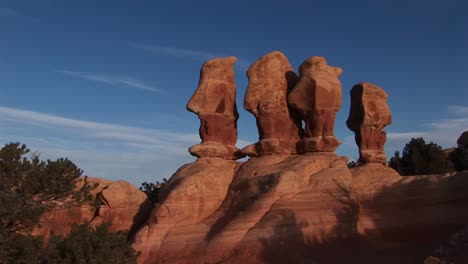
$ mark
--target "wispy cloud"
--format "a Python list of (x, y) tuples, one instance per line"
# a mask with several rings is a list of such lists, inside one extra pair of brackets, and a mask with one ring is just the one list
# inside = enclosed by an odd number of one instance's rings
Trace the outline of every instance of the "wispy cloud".
[(0, 17), (8, 17), (20, 20), (26, 21), (30, 21), (34, 20), (32, 18), (21, 13), (13, 9), (4, 7), (0, 7)]
[[(226, 54), (220, 53), (216, 53), (180, 48), (168, 47), (156, 45), (138, 44), (131, 44), (135, 47), (149, 52), (177, 57), (186, 58), (199, 61), (204, 61), (215, 58), (220, 57), (224, 57), (231, 56)], [(246, 60), (238, 57), (237, 65), (243, 68), (247, 68), (249, 66), (249, 62)]]
[(390, 140), (405, 140), (413, 138), (424, 137), (425, 133), (423, 132), (390, 132), (388, 133), (387, 134), (387, 139)]
[(456, 146), (456, 141), (463, 131), (468, 131), (468, 118), (464, 117), (459, 117), (468, 114), (468, 107), (464, 106), (449, 106), (447, 114), (452, 117), (437, 120), (422, 125), (427, 129), (419, 131), (407, 132), (388, 132), (387, 137), (388, 141), (386, 145), (387, 149), (400, 149), (412, 138), (422, 137), (427, 141), (432, 141), (446, 148)]
[(449, 111), (450, 111), (457, 115), (468, 115), (468, 106), (461, 106), (457, 105), (453, 105), (448, 107)]
[(148, 51), (153, 53), (157, 53), (174, 56), (185, 57), (186, 57), (197, 60), (206, 60), (221, 56), (220, 55), (220, 54), (211, 53), (209, 52), (192, 50), (188, 49), (174, 48), (154, 45), (138, 44), (134, 44), (134, 46), (143, 50)]
[(92, 73), (75, 71), (63, 70), (56, 70), (55, 72), (75, 77), (90, 81), (98, 82), (106, 84), (113, 86), (124, 86), (136, 89), (144, 90), (154, 92), (158, 92), (161, 90), (134, 78), (126, 76), (113, 75), (97, 74)]
[[(26, 144), (33, 150), (39, 151), (44, 158), (68, 157), (90, 176), (103, 177), (110, 179), (125, 179), (137, 184), (142, 182), (159, 180), (163, 177), (168, 177), (183, 164), (194, 160), (187, 151), (190, 146), (200, 143), (200, 139), (198, 133), (186, 133), (137, 127), (69, 118), (51, 114), (0, 106), (0, 120), (2, 132), (0, 136), (0, 141), (4, 142), (19, 141)], [(251, 142), (239, 140), (239, 146), (243, 147)]]
[(195, 144), (199, 139), (198, 134), (187, 134), (161, 130), (140, 128), (115, 124), (103, 123), (74, 119), (43, 113), (6, 107), (0, 107), (0, 119), (5, 119), (13, 122), (31, 125), (38, 125), (51, 126), (63, 128), (71, 128), (86, 136), (98, 139), (117, 140), (129, 143), (138, 143), (153, 144), (166, 147), (167, 143), (176, 142), (175, 148), (179, 145)]

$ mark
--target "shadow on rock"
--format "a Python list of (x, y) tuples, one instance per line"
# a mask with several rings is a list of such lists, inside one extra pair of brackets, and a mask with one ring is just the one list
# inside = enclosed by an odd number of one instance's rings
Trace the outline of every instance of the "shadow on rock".
[(210, 241), (214, 236), (220, 232), (234, 219), (241, 213), (245, 211), (254, 204), (257, 199), (274, 189), (274, 187), (278, 184), (280, 173), (274, 173), (263, 176), (257, 176), (253, 178), (242, 179), (237, 181), (235, 180), (231, 185), (230, 190), (223, 206), (225, 209), (225, 214), (215, 222), (206, 236), (206, 240)]

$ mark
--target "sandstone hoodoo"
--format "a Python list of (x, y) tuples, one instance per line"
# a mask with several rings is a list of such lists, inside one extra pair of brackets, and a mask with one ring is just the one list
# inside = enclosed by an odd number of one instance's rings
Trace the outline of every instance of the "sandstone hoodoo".
[[(249, 82), (243, 106), (256, 117), (260, 142), (243, 148), (242, 152), (250, 157), (246, 162), (235, 161), (239, 156), (235, 147), (237, 136), (236, 124), (235, 91), (232, 68), (235, 59), (229, 58), (211, 60), (203, 66), (199, 87), (188, 104), (188, 110), (198, 114), (201, 121), (200, 135), (202, 143), (191, 148), (190, 152), (199, 158), (195, 162), (184, 165), (173, 175), (162, 190), (159, 205), (152, 211), (145, 224), (135, 235), (133, 247), (142, 253), (137, 261), (144, 264), (163, 263), (331, 263), (421, 263), (444, 238), (466, 226), (468, 219), (466, 192), (468, 178), (465, 172), (452, 175), (403, 177), (384, 163), (385, 126), (392, 122), (384, 90), (366, 82), (356, 85), (351, 92), (352, 102), (348, 127), (355, 132), (363, 165), (349, 169), (344, 159), (333, 153), (340, 143), (333, 134), (335, 115), (341, 105), (340, 68), (328, 66), (323, 57), (311, 57), (301, 66), (299, 83), (285, 55), (279, 52), (272, 52), (262, 57), (250, 67), (247, 73)], [(301, 118), (306, 124), (305, 135), (301, 128)], [(463, 138), (459, 143), (465, 146)]]
[(360, 156), (359, 161), (363, 163), (386, 163), (386, 156), (384, 150), (384, 145), (386, 141), (386, 132), (382, 129), (393, 122), (392, 121), (390, 110), (387, 104), (387, 95), (383, 89), (376, 85), (364, 82), (354, 85), (351, 91), (351, 105), (348, 119), (346, 123), (349, 129), (355, 133), (355, 140), (358, 147)]
[(278, 51), (274, 51), (262, 57), (250, 66), (247, 72), (249, 82), (245, 96), (244, 103), (244, 108), (255, 116), (257, 124), (259, 136), (259, 142), (253, 145), (248, 146), (242, 150), (249, 156), (260, 156), (274, 154), (289, 154), (296, 153), (296, 145), (302, 135), (302, 131), (298, 115), (288, 107), (287, 100), (288, 94), (294, 86), (297, 80), (297, 76), (285, 55)]
[(239, 117), (236, 104), (236, 87), (233, 66), (238, 59), (232, 56), (225, 58), (218, 58), (207, 61), (202, 67), (200, 74), (200, 79), (198, 87), (186, 106), (188, 110), (198, 115), (200, 122), (200, 127), (199, 132), (202, 142), (190, 148), (190, 153), (197, 157), (221, 157), (225, 159), (235, 159), (242, 158), (243, 155), (235, 146), (237, 139), (237, 121)]
[(291, 92), (288, 97), (288, 102), (293, 108), (298, 110), (302, 118), (305, 122), (305, 137), (301, 140), (300, 151), (304, 153), (317, 152), (334, 152), (341, 142), (333, 134), (336, 112), (340, 111), (342, 98), (341, 83), (338, 78), (342, 73), (342, 69), (338, 67), (333, 67), (328, 65), (324, 57), (314, 56), (305, 61), (299, 68), (300, 77), (296, 86)]

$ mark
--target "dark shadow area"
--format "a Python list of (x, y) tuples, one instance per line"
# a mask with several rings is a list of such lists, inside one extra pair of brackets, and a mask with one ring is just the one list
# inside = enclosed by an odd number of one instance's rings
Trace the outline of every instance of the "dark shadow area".
[(294, 212), (286, 209), (275, 211), (275, 215), (266, 216), (264, 220), (268, 226), (272, 226), (274, 230), (273, 234), (269, 238), (260, 239), (262, 250), (259, 255), (264, 263), (314, 263), (307, 259), (307, 253), (309, 250), (305, 243), (302, 231), (302, 226), (298, 223)]
[(156, 200), (159, 202), (153, 204), (148, 197), (142, 204), (141, 203), (137, 212), (133, 218), (132, 225), (128, 233), (128, 240), (133, 244), (136, 233), (149, 221), (150, 217), (153, 210), (163, 203), (173, 189), (174, 189), (180, 184), (183, 178), (175, 179), (174, 180), (172, 176), (176, 175), (186, 168), (192, 164), (185, 164), (175, 172), (167, 182), (163, 184)]
[(220, 232), (234, 219), (241, 213), (249, 209), (250, 206), (263, 195), (272, 190), (278, 184), (280, 173), (274, 173), (263, 176), (256, 176), (251, 178), (247, 178), (239, 180), (234, 180), (229, 189), (230, 190), (226, 198), (224, 206), (225, 211), (222, 217), (215, 222), (206, 236), (206, 240), (210, 241), (214, 236)]
[[(405, 264), (422, 263), (430, 256), (436, 256), (456, 264), (466, 264), (468, 259), (468, 190), (468, 177), (465, 173), (448, 177), (417, 177), (410, 182), (405, 179), (383, 189), (369, 200), (359, 200), (359, 196), (346, 186), (336, 182), (337, 192), (330, 193), (330, 197), (337, 205), (333, 212), (338, 223), (331, 229), (324, 224), (313, 232), (317, 234), (311, 239), (304, 240), (303, 229), (308, 226), (297, 220), (295, 212), (288, 210), (275, 211), (265, 216), (262, 225), (275, 227), (271, 237), (261, 239), (262, 250), (260, 254), (263, 263), (308, 263), (331, 264), (341, 263), (372, 264), (391, 264), (398, 263)], [(360, 221), (364, 217), (374, 223), (374, 228), (367, 230), (360, 230)]]
[(376, 227), (374, 231), (369, 231), (368, 235), (373, 241), (373, 245), (385, 247), (385, 255), (390, 256), (392, 252), (399, 252), (400, 263), (422, 263), (428, 256), (433, 255), (442, 244), (449, 239), (451, 235), (464, 228), (468, 223), (468, 178), (466, 173), (459, 173), (452, 176), (416, 176), (411, 182), (407, 183), (400, 181), (389, 187), (383, 189), (370, 201), (366, 201), (365, 205)]
[(138, 230), (144, 226), (149, 218), (151, 213), (155, 206), (155, 205), (150, 202), (149, 198), (148, 198), (141, 204), (140, 204), (139, 208), (132, 221), (132, 225), (128, 233), (128, 240), (133, 244), (134, 240), (136, 234)]

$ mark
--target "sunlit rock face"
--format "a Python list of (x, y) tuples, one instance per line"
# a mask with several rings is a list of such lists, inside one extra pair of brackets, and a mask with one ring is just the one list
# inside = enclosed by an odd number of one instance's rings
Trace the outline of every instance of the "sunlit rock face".
[[(363, 165), (349, 169), (345, 159), (333, 153), (340, 143), (333, 134), (335, 115), (341, 106), (340, 68), (329, 66), (323, 57), (311, 57), (301, 64), (299, 82), (286, 58), (281, 52), (272, 52), (259, 59), (248, 70), (249, 83), (243, 106), (256, 117), (260, 141), (240, 151), (251, 158), (244, 162), (235, 161), (237, 152), (221, 152), (215, 148), (209, 153), (203, 145), (210, 143), (235, 147), (233, 120), (237, 120), (233, 95), (226, 90), (225, 101), (218, 96), (204, 95), (205, 73), (211, 71), (202, 69), (200, 85), (189, 103), (189, 110), (197, 113), (202, 121), (201, 135), (204, 154), (194, 152), (199, 159), (183, 166), (173, 175), (162, 191), (161, 203), (151, 213), (134, 238), (133, 248), (141, 252), (138, 263), (370, 263), (422, 263), (444, 239), (468, 224), (467, 172), (452, 175), (402, 176), (384, 163), (383, 148), (385, 141), (383, 128), (392, 121), (386, 102), (387, 96), (379, 87), (366, 83), (357, 84), (352, 92), (352, 103), (348, 125), (356, 134)], [(233, 61), (228, 58), (214, 68), (213, 87), (233, 87), (229, 77)], [(211, 131), (202, 117), (205, 103), (209, 113), (231, 109), (218, 117), (226, 122), (226, 135)], [(305, 133), (300, 126), (301, 118), (305, 123)], [(195, 99), (200, 94), (202, 99)]]
[(295, 87), (288, 96), (288, 101), (292, 108), (296, 109), (300, 114), (305, 123), (305, 135), (300, 144), (300, 153), (323, 152), (334, 152), (341, 142), (334, 136), (334, 128), (336, 113), (340, 110), (342, 99), (341, 83), (338, 77), (342, 74), (342, 69), (338, 67), (329, 66), (325, 58), (317, 56), (313, 56), (304, 61), (299, 70), (299, 80)]
[(32, 235), (40, 235), (48, 238), (51, 230), (57, 235), (66, 235), (71, 229), (71, 224), (81, 224), (86, 223), (94, 226), (104, 223), (110, 224), (109, 231), (127, 230), (133, 232), (143, 224), (151, 211), (153, 205), (147, 200), (147, 195), (131, 184), (122, 180), (113, 182), (105, 179), (88, 177), (87, 180), (91, 186), (97, 186), (90, 192), (96, 200), (95, 205), (85, 204), (68, 208), (63, 208), (51, 211), (44, 215), (41, 220), (41, 225), (37, 227), (32, 231)]
[(360, 156), (359, 161), (363, 163), (386, 163), (386, 156), (384, 150), (384, 145), (386, 141), (386, 133), (383, 129), (392, 122), (390, 110), (387, 104), (387, 95), (383, 89), (376, 85), (368, 83), (361, 83), (354, 85), (351, 91), (351, 103), (349, 115), (347, 122), (347, 127), (355, 133), (355, 141), (358, 146)]
[(198, 115), (200, 122), (200, 127), (199, 132), (202, 142), (190, 148), (190, 153), (197, 157), (220, 157), (224, 159), (237, 159), (243, 157), (243, 154), (235, 147), (238, 135), (237, 128), (237, 121), (239, 117), (236, 104), (236, 89), (233, 66), (238, 59), (234, 57), (227, 57), (225, 58), (218, 58), (207, 61), (202, 67), (200, 74), (200, 78), (199, 85), (187, 104), (187, 109), (192, 112)]
[(255, 116), (259, 134), (259, 142), (243, 149), (244, 154), (252, 157), (259, 156), (281, 154), (293, 154), (297, 152), (296, 146), (302, 134), (299, 117), (297, 113), (288, 107), (287, 98), (288, 94), (294, 87), (297, 80), (297, 76), (285, 55), (278, 51), (274, 51), (265, 55), (259, 59), (249, 67), (247, 74), (249, 81), (244, 100), (244, 108)]

